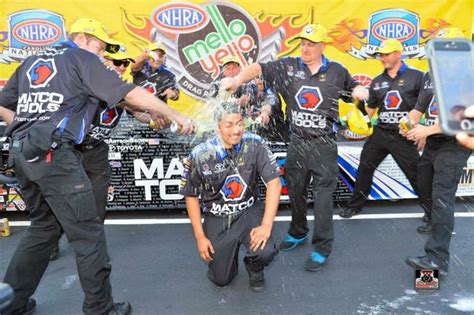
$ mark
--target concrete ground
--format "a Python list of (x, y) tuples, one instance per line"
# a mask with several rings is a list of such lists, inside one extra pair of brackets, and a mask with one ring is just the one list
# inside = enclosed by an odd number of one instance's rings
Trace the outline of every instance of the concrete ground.
[[(266, 270), (267, 290), (261, 293), (253, 293), (248, 288), (248, 277), (242, 263), (239, 274), (229, 286), (222, 288), (216, 287), (206, 279), (206, 264), (199, 258), (190, 224), (180, 222), (186, 217), (181, 211), (167, 212), (143, 212), (109, 213), (106, 229), (109, 251), (113, 265), (112, 284), (116, 301), (129, 300), (133, 305), (133, 314), (374, 314), (447, 314), (474, 313), (474, 234), (473, 199), (458, 200), (455, 232), (451, 245), (451, 262), (449, 278), (441, 280), (441, 290), (426, 293), (414, 290), (414, 271), (404, 263), (406, 255), (422, 255), (426, 236), (417, 234), (415, 230), (420, 223), (421, 213), (416, 201), (409, 200), (394, 202), (372, 202), (358, 219), (342, 220), (336, 215), (335, 228), (336, 238), (330, 258), (322, 271), (311, 274), (303, 269), (303, 263), (312, 248), (308, 242), (290, 252), (281, 252)], [(38, 304), (35, 315), (70, 314), (81, 314), (82, 292), (76, 270), (73, 252), (64, 238), (60, 245), (61, 255), (59, 259), (51, 263), (35, 295)], [(9, 261), (25, 227), (12, 227), (12, 235), (8, 238), (0, 238), (0, 276), (4, 274)], [(289, 210), (282, 209), (274, 226), (273, 237), (277, 243), (283, 239), (288, 225)], [(143, 219), (142, 223), (150, 223), (149, 219), (156, 219), (153, 224), (135, 224), (127, 219)], [(24, 215), (9, 215), (14, 223), (25, 219)], [(179, 219), (174, 223), (169, 223), (170, 219)], [(394, 214), (400, 214), (401, 218), (394, 218)]]

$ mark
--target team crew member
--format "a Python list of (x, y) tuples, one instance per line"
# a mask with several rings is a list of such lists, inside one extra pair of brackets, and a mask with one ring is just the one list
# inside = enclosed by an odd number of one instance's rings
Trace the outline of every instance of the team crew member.
[(150, 44), (143, 54), (136, 58), (136, 62), (132, 66), (132, 74), (134, 83), (144, 88), (165, 102), (169, 99), (175, 101), (179, 99), (180, 93), (176, 80), (176, 76), (165, 66), (166, 56), (166, 51), (164, 45), (159, 42)]
[(4, 279), (14, 290), (16, 297), (5, 313), (24, 313), (32, 311), (37, 303), (31, 297), (48, 265), (51, 252), (57, 240), (62, 226), (75, 252), (78, 271), (84, 293), (83, 312), (87, 314), (129, 314), (131, 309), (130, 303), (114, 303), (111, 293), (110, 276), (111, 267), (108, 260), (103, 224), (99, 218), (90, 181), (81, 162), (81, 154), (74, 149), (74, 145), (82, 143), (101, 100), (109, 104), (118, 104), (123, 98), (134, 108), (149, 112), (153, 117), (166, 116), (182, 125), (182, 133), (192, 133), (195, 128), (192, 122), (144, 90), (121, 80), (115, 72), (106, 68), (98, 57), (106, 50), (114, 52), (120, 47), (110, 38), (101, 24), (93, 19), (80, 19), (71, 26), (69, 47), (48, 50), (40, 54), (28, 57), (17, 69), (0, 94), (0, 106), (15, 110), (16, 114), (6, 133), (11, 138), (10, 161), (16, 173), (29, 214), (31, 224), (25, 232), (8, 266)]
[[(82, 163), (86, 173), (91, 182), (95, 198), (99, 218), (104, 222), (106, 215), (106, 211), (108, 192), (111, 180), (111, 172), (108, 157), (109, 147), (105, 140), (110, 138), (113, 130), (118, 124), (126, 105), (122, 103), (118, 106), (109, 106), (104, 102), (100, 102), (96, 114), (93, 119), (91, 128), (84, 140), (81, 144), (76, 145), (76, 149), (82, 153)], [(120, 44), (120, 49), (114, 53), (104, 52), (104, 64), (112, 69), (122, 77), (130, 63), (134, 61), (129, 54), (123, 44)], [(146, 123), (150, 122), (150, 114), (128, 109), (140, 121)], [(59, 256), (59, 238), (58, 244), (54, 247), (49, 260), (56, 260)], [(62, 45), (68, 46), (67, 42)]]
[[(211, 83), (210, 96), (213, 97), (218, 97), (219, 91), (220, 81), (224, 78), (232, 78), (237, 76), (241, 72), (242, 68), (239, 60), (234, 56), (230, 56), (223, 59), (222, 65), (221, 76), (213, 82)], [(243, 108), (248, 108), (251, 103), (256, 99), (257, 95), (257, 85), (253, 82), (249, 82), (249, 83), (239, 87), (232, 95), (236, 103), (240, 105)]]
[[(425, 256), (415, 257), (407, 257), (407, 263), (417, 269), (439, 269), (440, 275), (447, 276), (450, 256), (449, 249), (451, 237), (454, 227), (455, 195), (463, 170), (472, 151), (459, 145), (454, 136), (443, 135), (437, 119), (438, 109), (430, 76), (426, 73), (423, 79), (423, 86), (414, 109), (410, 112), (409, 117), (412, 123), (417, 125), (405, 135), (409, 140), (418, 141), (426, 138), (426, 142), (422, 156), (418, 165), (418, 184), (420, 188), (420, 198), (424, 197), (422, 202), (426, 207), (428, 217), (430, 221), (416, 230), (421, 233), (432, 233), (425, 246)], [(441, 38), (463, 38), (463, 32), (456, 28), (450, 27), (440, 31), (436, 37)], [(426, 117), (426, 125), (416, 124), (424, 113)]]
[(390, 153), (409, 181), (413, 189), (418, 193), (417, 180), (417, 163), (419, 159), (419, 155), (416, 145), (399, 134), (399, 122), (402, 117), (407, 117), (409, 111), (414, 108), (419, 92), (421, 88), (423, 73), (406, 65), (401, 59), (403, 47), (400, 41), (393, 39), (387, 39), (381, 43), (377, 53), (385, 70), (373, 80), (370, 86), (367, 112), (371, 117), (379, 107), (379, 118), (373, 133), (366, 142), (361, 153), (356, 182), (354, 188), (353, 194), (345, 209), (341, 209), (339, 215), (344, 218), (348, 218), (360, 213), (368, 198), (375, 170), (388, 154)]
[(288, 184), (288, 192), (292, 209), (292, 219), (287, 236), (280, 245), (281, 250), (291, 250), (307, 239), (308, 227), (306, 216), (306, 190), (313, 177), (314, 211), (315, 216), (312, 242), (314, 249), (305, 263), (305, 268), (309, 271), (319, 271), (325, 263), (331, 251), (334, 235), (332, 216), (333, 210), (333, 200), (332, 195), (336, 188), (338, 172), (336, 134), (338, 115), (337, 99), (353, 90), (353, 97), (364, 100), (367, 96), (367, 90), (353, 80), (347, 69), (338, 63), (328, 60), (322, 53), (325, 45), (329, 40), (326, 29), (317, 23), (305, 26), (300, 36), (301, 40), (301, 58), (288, 57), (263, 64), (253, 64), (246, 68), (235, 78), (222, 82), (221, 88), (234, 90), (243, 83), (262, 74), (265, 81), (270, 82), (282, 96), (286, 103), (290, 114), (290, 141), (287, 151), (286, 171)]
[[(218, 129), (217, 135), (193, 149), (188, 160), (184, 161), (185, 169), (182, 180), (181, 193), (185, 196), (187, 209), (193, 228), (199, 253), (202, 259), (209, 263), (208, 278), (218, 286), (227, 286), (238, 273), (238, 254), (240, 245), (244, 244), (247, 250), (244, 260), (250, 279), (250, 289), (256, 292), (264, 291), (265, 283), (263, 270), (273, 259), (277, 252), (276, 247), (271, 237), (272, 226), (278, 206), (281, 187), (277, 162), (263, 139), (254, 134), (244, 132), (244, 124), (239, 105), (232, 103), (224, 103), (217, 109), (216, 118)], [(258, 190), (257, 180), (261, 176), (267, 185), (265, 204), (258, 200)], [(199, 195), (202, 203), (205, 219), (202, 225)]]

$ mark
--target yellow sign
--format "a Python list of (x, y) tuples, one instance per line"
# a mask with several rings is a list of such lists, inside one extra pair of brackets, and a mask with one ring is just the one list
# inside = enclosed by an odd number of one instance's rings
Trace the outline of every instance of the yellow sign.
[(343, 63), (359, 81), (367, 85), (383, 68), (371, 55), (383, 39), (395, 38), (403, 42), (407, 64), (426, 71), (425, 44), (440, 29), (450, 26), (459, 27), (469, 38), (472, 28), (472, 16), (458, 12), (471, 12), (472, 1), (435, 1), (427, 5), (426, 1), (414, 0), (409, 3), (394, 1), (367, 2), (362, 0), (333, 1), (283, 1), (189, 2), (134, 1), (86, 0), (80, 2), (52, 0), (47, 2), (38, 0), (23, 1), (3, 0), (0, 5), (4, 18), (0, 26), (0, 87), (4, 85), (20, 62), (28, 56), (47, 47), (56, 45), (67, 38), (67, 31), (72, 23), (79, 18), (88, 17), (98, 20), (106, 26), (112, 37), (126, 44), (132, 56), (139, 56), (150, 43), (159, 41), (166, 47), (167, 65), (176, 76), (183, 93), (179, 101), (170, 104), (184, 112), (196, 111), (200, 105), (199, 101), (207, 98), (210, 83), (220, 76), (222, 62), (230, 56), (238, 59), (243, 66), (255, 62), (263, 62), (284, 56), (299, 54), (297, 35), (305, 24), (320, 23), (327, 28), (330, 39), (324, 54), (330, 59)]

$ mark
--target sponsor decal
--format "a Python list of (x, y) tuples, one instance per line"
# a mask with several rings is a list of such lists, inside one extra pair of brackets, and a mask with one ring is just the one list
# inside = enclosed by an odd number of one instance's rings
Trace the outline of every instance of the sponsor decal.
[(222, 194), (225, 201), (238, 201), (242, 199), (245, 194), (247, 188), (247, 184), (245, 182), (242, 178), (240, 174), (235, 174), (227, 177), (220, 192)]
[(208, 14), (199, 6), (191, 3), (171, 3), (159, 7), (152, 12), (151, 16), (151, 20), (154, 25), (160, 29), (174, 33), (182, 33), (198, 31), (207, 25), (209, 18)]
[(366, 74), (354, 74), (353, 77), (353, 79), (359, 82), (359, 84), (363, 85), (363, 86), (368, 88), (369, 87), (371, 83), (373, 78), (370, 76)]
[(438, 103), (436, 100), (435, 96), (433, 96), (431, 102), (430, 102), (428, 111), (430, 116), (437, 117), (439, 112)]
[(184, 197), (178, 193), (179, 187), (180, 187), (181, 177), (184, 171), (184, 167), (179, 158), (173, 158), (166, 168), (164, 164), (163, 158), (156, 158), (152, 160), (150, 165), (146, 164), (144, 159), (135, 159), (133, 164), (134, 170), (135, 186), (139, 187), (143, 187), (144, 190), (145, 200), (152, 200), (152, 188), (158, 188), (158, 197), (164, 200), (182, 200)]
[(318, 107), (323, 101), (323, 98), (319, 88), (320, 87), (302, 86), (296, 94), (295, 96), (298, 106), (301, 110), (315, 111)]
[(396, 39), (402, 42), (404, 48), (402, 53), (409, 58), (426, 58), (425, 47), (427, 42), (436, 35), (438, 31), (450, 25), (450, 23), (441, 18), (431, 17), (421, 20), (417, 13), (402, 9), (384, 9), (373, 12), (366, 20), (357, 17), (344, 19), (328, 29), (328, 35), (332, 40), (330, 44), (340, 51), (345, 52), (358, 59), (370, 59), (376, 57), (373, 55), (383, 40), (391, 38)]
[(35, 61), (31, 66), (27, 72), (27, 76), (29, 80), (31, 88), (36, 88), (45, 87), (54, 77), (57, 73), (57, 70), (54, 59), (46, 59), (40, 58)]
[(30, 55), (40, 52), (49, 47), (55, 46), (66, 39), (66, 33), (64, 19), (62, 15), (46, 10), (41, 10), (34, 9), (30, 10), (24, 10), (15, 12), (8, 16), (8, 30), (7, 34), (8, 40), (8, 45), (5, 45), (4, 50), (0, 52), (0, 63), (5, 63), (20, 62)]
[(388, 110), (397, 110), (400, 106), (402, 102), (402, 99), (398, 90), (392, 90), (387, 92), (384, 100), (385, 108)]
[(307, 16), (297, 15), (267, 15), (260, 11), (254, 18), (245, 10), (236, 4), (225, 2), (214, 2), (201, 4), (183, 3), (174, 2), (161, 5), (153, 10), (150, 18), (141, 18), (142, 23), (136, 24), (123, 12), (124, 22), (127, 32), (141, 41), (160, 42), (165, 45), (167, 52), (167, 65), (176, 76), (178, 83), (185, 93), (200, 99), (207, 99), (210, 93), (210, 85), (221, 73), (222, 64), (225, 59), (232, 56), (238, 59), (242, 66), (252, 63), (269, 61), (280, 55), (288, 54), (295, 49), (298, 43), (290, 42), (312, 18), (309, 12)]
[(156, 85), (153, 83), (148, 81), (141, 86), (148, 92), (154, 95), (155, 95), (157, 91), (156, 89)]
[(101, 113), (100, 116), (100, 124), (108, 126), (112, 125), (119, 117), (119, 115), (117, 110), (115, 107), (113, 108), (106, 107)]
[(440, 285), (439, 270), (435, 269), (418, 269), (416, 270), (415, 271), (415, 289), (418, 290), (438, 290), (440, 289)]

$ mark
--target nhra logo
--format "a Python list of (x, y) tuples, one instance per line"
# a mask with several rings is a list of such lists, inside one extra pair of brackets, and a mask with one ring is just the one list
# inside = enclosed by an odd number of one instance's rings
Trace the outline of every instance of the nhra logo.
[(435, 96), (433, 96), (431, 102), (430, 101), (428, 112), (430, 116), (438, 116), (439, 110), (438, 106), (438, 102), (436, 101)]
[(400, 95), (398, 90), (390, 90), (392, 91), (388, 91), (384, 100), (384, 102), (386, 109), (391, 110), (395, 110), (399, 108), (402, 102), (402, 99)]
[(244, 195), (247, 188), (247, 185), (241, 177), (240, 175), (231, 175), (226, 178), (223, 187), (220, 192), (223, 196), (225, 201), (237, 201), (242, 199)]
[(155, 84), (150, 82), (147, 82), (141, 86), (148, 92), (154, 95), (157, 92)]
[(302, 86), (296, 94), (295, 98), (300, 109), (312, 111), (315, 111), (322, 102), (323, 100), (319, 87)]
[(15, 48), (22, 48), (26, 46), (53, 46), (66, 39), (64, 24), (64, 20), (62, 16), (46, 10), (23, 10), (10, 15), (8, 21), (10, 45)]
[(41, 58), (34, 62), (27, 72), (27, 76), (30, 82), (30, 88), (36, 88), (45, 87), (57, 73), (57, 70), (55, 64), (54, 59), (50, 59), (46, 60)]
[(101, 125), (111, 125), (119, 116), (117, 109), (115, 107), (113, 108), (106, 107), (102, 113), (101, 111), (100, 117), (100, 121)]
[(419, 22), (419, 18), (416, 14), (406, 10), (400, 9), (389, 9), (376, 12), (377, 13), (372, 14), (369, 20), (369, 37), (368, 44), (378, 46), (382, 40), (393, 38), (401, 41), (406, 46), (418, 45)]
[(181, 33), (187, 33), (199, 30), (207, 25), (209, 18), (205, 11), (198, 6), (191, 3), (172, 3), (161, 6), (151, 14), (152, 23), (163, 30), (178, 34)]

